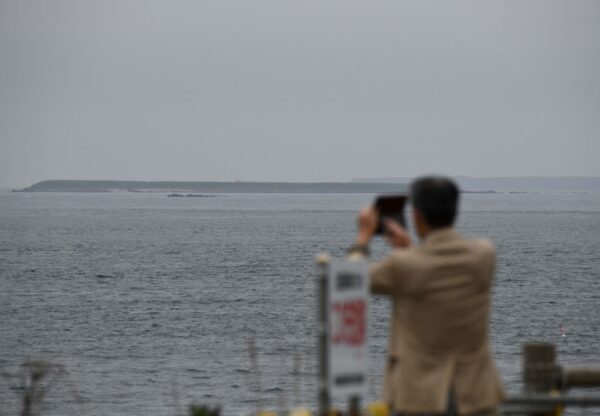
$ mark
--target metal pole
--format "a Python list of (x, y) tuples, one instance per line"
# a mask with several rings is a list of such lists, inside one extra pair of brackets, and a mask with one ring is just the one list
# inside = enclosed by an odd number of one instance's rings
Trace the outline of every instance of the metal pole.
[(262, 390), (260, 380), (260, 369), (258, 359), (258, 354), (256, 348), (254, 335), (246, 340), (250, 359), (251, 371), (253, 379), (253, 386), (255, 391), (256, 397), (255, 397), (257, 408), (256, 414), (258, 414), (263, 410), (262, 395)]
[(330, 258), (327, 254), (319, 254), (316, 260), (319, 269), (318, 276), (318, 348), (319, 360), (318, 383), (318, 392), (319, 416), (325, 416), (328, 414), (329, 406), (328, 374), (327, 340), (328, 332), (327, 297), (327, 274)]
[(600, 368), (570, 368), (564, 370), (564, 388), (579, 387), (600, 387)]
[(553, 397), (546, 394), (538, 395), (518, 396), (508, 397), (500, 406), (500, 415), (550, 415), (554, 416), (561, 415), (562, 410), (565, 406), (586, 408), (591, 407), (600, 407), (600, 397), (587, 396), (569, 397), (564, 395)]

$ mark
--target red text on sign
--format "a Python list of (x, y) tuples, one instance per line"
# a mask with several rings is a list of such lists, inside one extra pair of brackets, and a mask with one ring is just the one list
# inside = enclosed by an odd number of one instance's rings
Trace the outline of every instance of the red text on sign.
[(344, 344), (352, 346), (362, 345), (364, 343), (366, 334), (366, 301), (363, 299), (351, 300), (336, 302), (331, 305), (332, 309), (332, 344)]

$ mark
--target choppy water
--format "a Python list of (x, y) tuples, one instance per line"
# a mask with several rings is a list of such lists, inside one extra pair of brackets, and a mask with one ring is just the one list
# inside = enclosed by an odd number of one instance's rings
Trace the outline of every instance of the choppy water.
[[(372, 201), (372, 195), (232, 194), (209, 198), (168, 198), (163, 194), (29, 194), (0, 192), (0, 370), (14, 373), (27, 358), (41, 358), (63, 365), (68, 373), (57, 380), (46, 399), (42, 415), (172, 415), (192, 402), (223, 405), (226, 414), (238, 414), (254, 409), (257, 404), (245, 340), (254, 335), (260, 354), (262, 402), (269, 407), (315, 403), (315, 254), (324, 250), (340, 257), (353, 238), (356, 209)], [(491, 324), (493, 348), (508, 391), (519, 392), (520, 344), (531, 339), (557, 342), (560, 361), (567, 364), (600, 363), (600, 193), (536, 193), (532, 194), (465, 194), (458, 228), (467, 236), (487, 236), (497, 244), (499, 260)], [(387, 338), (389, 306), (385, 299), (374, 299), (370, 312), (370, 345), (374, 398), (378, 394)], [(0, 415), (16, 415), (19, 407), (17, 381), (3, 376), (0, 380)], [(569, 346), (560, 343), (559, 323), (567, 328)], [(298, 377), (291, 377), (294, 355), (300, 360)], [(384, 254), (386, 247), (379, 241), (374, 248), (376, 258)]]

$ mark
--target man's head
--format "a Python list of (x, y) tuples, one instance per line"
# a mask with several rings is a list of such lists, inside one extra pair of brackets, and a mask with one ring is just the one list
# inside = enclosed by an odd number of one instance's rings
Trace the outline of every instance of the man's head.
[(458, 211), (459, 190), (456, 184), (449, 178), (437, 176), (427, 176), (416, 179), (411, 185), (410, 190), (410, 198), (413, 209), (414, 218), (417, 234), (422, 238), (426, 236), (430, 231), (441, 228), (449, 227), (453, 225)]

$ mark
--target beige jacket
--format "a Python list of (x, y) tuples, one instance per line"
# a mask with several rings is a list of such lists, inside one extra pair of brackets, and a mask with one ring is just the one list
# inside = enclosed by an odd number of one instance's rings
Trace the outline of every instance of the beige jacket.
[(421, 245), (407, 249), (395, 251), (384, 260), (373, 265), (371, 271), (371, 289), (373, 293), (388, 295), (392, 300), (391, 332), (389, 346), (390, 360), (387, 367), (384, 383), (384, 400), (392, 405), (394, 411), (440, 413), (446, 410), (449, 391), (455, 395), (459, 412), (465, 414), (495, 406), (503, 399), (502, 385), (489, 348), (488, 331), (491, 286), (495, 267), (495, 250), (491, 242), (484, 240), (466, 240), (450, 227), (430, 233)]

